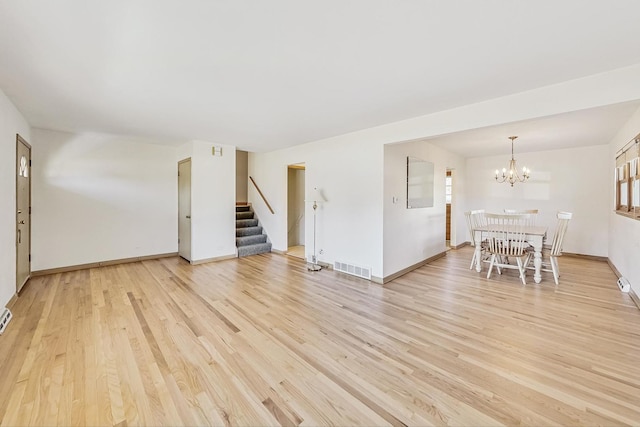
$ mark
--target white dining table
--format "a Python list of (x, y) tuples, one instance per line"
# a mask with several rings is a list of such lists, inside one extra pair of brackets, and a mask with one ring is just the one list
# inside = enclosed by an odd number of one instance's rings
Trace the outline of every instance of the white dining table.
[[(534, 247), (534, 268), (535, 266), (534, 279), (535, 283), (541, 283), (542, 250), (543, 242), (547, 232), (547, 227), (541, 226), (524, 226), (525, 236), (525, 241)], [(490, 225), (486, 225), (484, 226), (476, 227), (474, 231), (475, 257), (476, 261), (476, 271), (480, 273), (482, 269), (481, 266), (481, 248), (482, 236), (484, 232), (494, 231), (494, 226)]]

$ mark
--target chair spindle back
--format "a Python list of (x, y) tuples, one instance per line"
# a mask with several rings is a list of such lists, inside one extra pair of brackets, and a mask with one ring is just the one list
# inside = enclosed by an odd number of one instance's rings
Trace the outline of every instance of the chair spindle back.
[(485, 215), (489, 229), (487, 236), (489, 243), (489, 251), (498, 255), (519, 257), (523, 256), (525, 247), (525, 228), (530, 220), (531, 214), (509, 214), (505, 215), (488, 213)]
[(485, 216), (485, 210), (471, 210), (470, 213), (471, 223), (473, 228), (481, 227), (487, 225), (487, 222)]
[(506, 214), (513, 215), (522, 215), (526, 214), (530, 215), (530, 219), (527, 223), (528, 226), (534, 226), (536, 225), (536, 221), (539, 211), (538, 209), (522, 210), (508, 209), (504, 209), (504, 213)]
[(562, 248), (564, 237), (568, 228), (568, 224), (572, 217), (572, 213), (566, 212), (558, 212), (557, 215), (558, 220), (557, 225), (553, 239), (551, 247), (551, 256), (560, 256), (562, 253)]

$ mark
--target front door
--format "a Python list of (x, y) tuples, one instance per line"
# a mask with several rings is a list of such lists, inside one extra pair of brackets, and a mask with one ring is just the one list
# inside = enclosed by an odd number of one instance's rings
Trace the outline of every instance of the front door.
[(178, 214), (178, 254), (187, 260), (191, 262), (191, 159), (186, 159), (178, 162), (178, 195), (179, 199)]
[(31, 147), (24, 139), (17, 135), (16, 175), (16, 292), (19, 292), (30, 277), (31, 272), (30, 259), (30, 240), (31, 199), (30, 195), (31, 187)]

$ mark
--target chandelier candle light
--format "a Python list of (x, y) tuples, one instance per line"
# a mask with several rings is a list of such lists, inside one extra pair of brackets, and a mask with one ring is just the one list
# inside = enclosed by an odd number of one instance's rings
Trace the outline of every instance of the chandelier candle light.
[(516, 165), (516, 161), (514, 157), (513, 150), (513, 144), (517, 136), (510, 136), (509, 138), (511, 141), (511, 158), (508, 169), (503, 168), (501, 172), (496, 169), (495, 174), (495, 178), (498, 183), (508, 182), (513, 188), (514, 183), (519, 182), (525, 182), (530, 176), (530, 170), (524, 166), (522, 169), (522, 176), (519, 175)]

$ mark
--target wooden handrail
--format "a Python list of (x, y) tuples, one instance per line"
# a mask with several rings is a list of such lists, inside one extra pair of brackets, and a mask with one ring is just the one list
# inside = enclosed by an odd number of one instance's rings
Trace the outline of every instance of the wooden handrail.
[(262, 192), (254, 180), (250, 175), (249, 178), (255, 187), (259, 194), (262, 198), (269, 210), (272, 214), (275, 214), (274, 210), (272, 208)]

